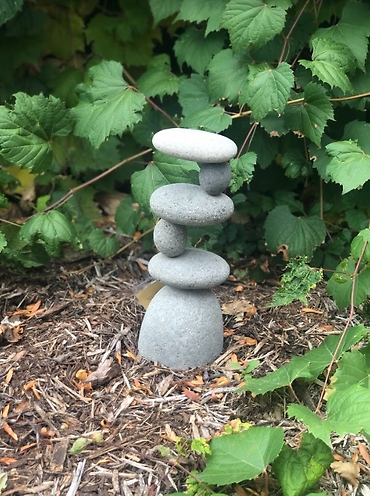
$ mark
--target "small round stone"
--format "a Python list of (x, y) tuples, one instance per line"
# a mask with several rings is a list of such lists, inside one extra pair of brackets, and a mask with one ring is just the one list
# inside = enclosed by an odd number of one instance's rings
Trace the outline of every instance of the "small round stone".
[(205, 226), (217, 224), (225, 221), (231, 216), (234, 210), (234, 206), (232, 200), (227, 196), (223, 194), (212, 196), (208, 195), (200, 186), (184, 183), (170, 184), (157, 189), (151, 196), (150, 203), (152, 211), (158, 216), (172, 223), (187, 226)]
[(152, 142), (154, 147), (161, 152), (171, 156), (187, 160), (205, 163), (219, 163), (226, 162), (235, 156), (237, 152), (237, 147), (235, 143), (228, 138), (218, 134), (205, 131), (181, 128), (172, 128), (159, 131), (153, 137)]
[(230, 270), (229, 266), (224, 259), (213, 253), (203, 250), (192, 248), (187, 248), (180, 257), (172, 258), (168, 258), (160, 252), (152, 258), (148, 265), (148, 270), (152, 277), (163, 284), (176, 288), (183, 289), (207, 289), (215, 287), (223, 283), (228, 277)]
[(157, 224), (156, 224), (153, 235), (155, 245), (159, 251), (168, 257), (176, 257), (182, 254), (186, 248), (187, 240), (187, 230), (185, 226), (183, 226), (171, 223), (161, 218)]
[(207, 194), (212, 195), (218, 195), (224, 191), (228, 186), (231, 179), (231, 171), (229, 163), (215, 164), (208, 164), (200, 163), (199, 182), (201, 187)]

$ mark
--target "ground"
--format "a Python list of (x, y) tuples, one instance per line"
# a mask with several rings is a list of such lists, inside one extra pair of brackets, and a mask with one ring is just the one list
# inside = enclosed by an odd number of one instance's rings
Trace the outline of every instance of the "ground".
[[(303, 428), (285, 416), (285, 406), (292, 399), (290, 390), (254, 397), (250, 393), (235, 394), (244, 377), (229, 364), (238, 360), (242, 365), (256, 357), (262, 362), (256, 373), (264, 374), (284, 363), (293, 355), (302, 354), (318, 344), (330, 333), (338, 333), (344, 326), (346, 316), (337, 312), (334, 305), (320, 287), (311, 294), (306, 308), (300, 302), (278, 308), (267, 307), (278, 284), (273, 274), (265, 284), (243, 283), (231, 279), (215, 291), (223, 307), (225, 330), (224, 350), (221, 356), (205, 367), (183, 371), (173, 371), (140, 358), (137, 352), (138, 334), (144, 311), (135, 294), (147, 277), (145, 254), (139, 258), (128, 254), (100, 264), (88, 259), (28, 272), (22, 275), (3, 272), (0, 288), (1, 315), (0, 338), (0, 413), (0, 495), (53, 495), (57, 496), (90, 495), (159, 496), (182, 490), (188, 471), (201, 467), (201, 461), (192, 455), (186, 459), (176, 446), (176, 438), (181, 437), (184, 441), (199, 437), (209, 438), (220, 432), (226, 424), (236, 419), (258, 425), (283, 426), (288, 440), (296, 445)], [(361, 493), (369, 484), (369, 468), (360, 456), (362, 468), (357, 489), (331, 470), (322, 478), (321, 489), (338, 496)], [(233, 488), (233, 495), (281, 495), (269, 473), (260, 479)], [(348, 436), (344, 439), (336, 439), (334, 445), (337, 456), (349, 461), (358, 455), (358, 440), (365, 447), (367, 443), (359, 436)], [(310, 385), (294, 392), (304, 404), (312, 406), (320, 392), (317, 385)]]

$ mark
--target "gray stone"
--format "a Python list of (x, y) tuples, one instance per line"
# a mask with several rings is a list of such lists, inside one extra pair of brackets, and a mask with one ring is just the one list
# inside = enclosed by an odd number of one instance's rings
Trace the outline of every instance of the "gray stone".
[(228, 186), (231, 179), (231, 171), (229, 163), (215, 164), (205, 164), (200, 163), (199, 182), (201, 187), (207, 194), (212, 195), (218, 195), (224, 191)]
[(151, 195), (150, 202), (151, 208), (156, 215), (172, 223), (187, 226), (206, 226), (220, 223), (228, 219), (232, 214), (234, 210), (234, 206), (232, 200), (227, 196), (223, 194), (212, 196), (208, 195), (200, 186), (188, 184), (181, 183), (177, 184), (169, 184), (158, 189)]
[(172, 258), (167, 257), (161, 253), (156, 254), (150, 261), (148, 265), (148, 270), (152, 277), (162, 283), (176, 288), (187, 289), (203, 289), (212, 288), (217, 286), (225, 281), (229, 275), (230, 268), (226, 261), (222, 258), (215, 254), (207, 251), (193, 248), (187, 248), (180, 257)]
[(153, 136), (152, 142), (154, 147), (161, 152), (171, 156), (187, 160), (205, 163), (220, 163), (228, 161), (236, 155), (237, 151), (237, 147), (235, 143), (228, 138), (221, 135), (200, 130), (187, 129), (183, 128), (171, 128), (160, 131)]
[(223, 321), (219, 303), (217, 299), (211, 290), (184, 290), (176, 289), (166, 286), (157, 293), (151, 302), (146, 312), (141, 328), (138, 345), (139, 353), (145, 358), (152, 361), (156, 361), (170, 368), (183, 370), (193, 367), (199, 367), (211, 362), (222, 352), (223, 340)]
[(155, 245), (159, 251), (168, 257), (177, 257), (183, 253), (186, 247), (187, 241), (187, 230), (185, 226), (174, 224), (163, 219), (160, 219), (158, 223), (156, 224), (153, 235)]

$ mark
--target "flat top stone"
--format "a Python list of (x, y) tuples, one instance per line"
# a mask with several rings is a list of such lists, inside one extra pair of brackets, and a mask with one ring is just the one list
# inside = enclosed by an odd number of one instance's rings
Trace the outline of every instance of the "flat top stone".
[(182, 128), (172, 128), (159, 131), (153, 137), (152, 142), (154, 147), (161, 152), (174, 157), (192, 161), (215, 164), (228, 161), (237, 154), (237, 147), (235, 143), (228, 138), (218, 134), (205, 131)]
[(156, 215), (170, 222), (181, 225), (188, 226), (205, 226), (217, 224), (225, 221), (231, 216), (234, 210), (233, 201), (227, 196), (223, 194), (215, 196), (208, 195), (200, 186), (184, 183), (177, 183), (160, 187), (151, 195), (150, 202), (151, 208)]

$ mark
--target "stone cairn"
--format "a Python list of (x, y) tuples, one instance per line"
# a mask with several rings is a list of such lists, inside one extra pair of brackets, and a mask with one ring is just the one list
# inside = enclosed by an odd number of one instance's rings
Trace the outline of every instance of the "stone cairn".
[(217, 255), (201, 249), (187, 248), (187, 226), (207, 226), (223, 222), (231, 216), (234, 208), (232, 200), (222, 192), (227, 188), (231, 177), (230, 167), (228, 161), (236, 155), (237, 148), (234, 142), (223, 136), (203, 131), (179, 128), (173, 128), (157, 132), (153, 138), (153, 145), (158, 151), (177, 158), (199, 162), (199, 185), (183, 183), (171, 184), (159, 188), (151, 196), (150, 205), (153, 212), (160, 218), (154, 230), (154, 242), (159, 252), (149, 261), (148, 270), (152, 277), (165, 285), (154, 297), (148, 307), (142, 323), (139, 338), (139, 353), (144, 357), (173, 369), (185, 369), (204, 365), (212, 361), (221, 353), (223, 345), (223, 320), (219, 303), (211, 288), (218, 286), (226, 280), (229, 274), (229, 266), (226, 261)]

